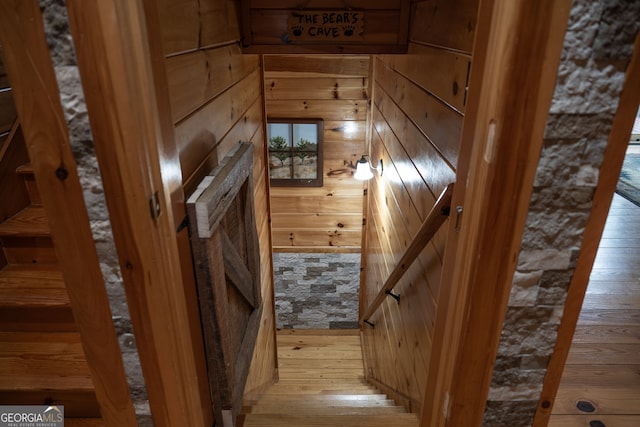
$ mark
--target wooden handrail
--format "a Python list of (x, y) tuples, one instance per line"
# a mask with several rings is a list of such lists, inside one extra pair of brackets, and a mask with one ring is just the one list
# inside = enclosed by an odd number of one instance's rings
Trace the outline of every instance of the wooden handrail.
[(387, 279), (384, 285), (372, 303), (360, 318), (360, 323), (366, 323), (373, 326), (369, 319), (375, 312), (385, 299), (389, 295), (396, 297), (391, 292), (405, 273), (425, 247), (431, 240), (449, 215), (454, 184), (450, 183), (442, 192), (407, 249)]

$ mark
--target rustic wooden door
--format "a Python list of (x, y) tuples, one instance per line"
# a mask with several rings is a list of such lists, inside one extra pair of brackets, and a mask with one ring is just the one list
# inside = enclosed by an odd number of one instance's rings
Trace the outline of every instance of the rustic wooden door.
[(256, 340), (262, 309), (260, 285), (260, 261), (253, 200), (253, 146), (249, 143), (241, 143), (204, 179), (187, 203), (190, 226), (190, 232), (207, 360), (209, 381), (216, 424), (226, 427), (235, 426), (237, 416), (241, 409), (242, 397)]

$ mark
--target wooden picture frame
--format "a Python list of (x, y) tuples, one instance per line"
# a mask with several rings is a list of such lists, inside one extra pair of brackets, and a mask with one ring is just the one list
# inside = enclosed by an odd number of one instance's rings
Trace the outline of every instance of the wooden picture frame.
[(267, 124), (267, 142), (269, 157), (269, 170), (270, 182), (272, 186), (284, 186), (321, 187), (323, 183), (323, 120), (317, 119), (268, 119)]

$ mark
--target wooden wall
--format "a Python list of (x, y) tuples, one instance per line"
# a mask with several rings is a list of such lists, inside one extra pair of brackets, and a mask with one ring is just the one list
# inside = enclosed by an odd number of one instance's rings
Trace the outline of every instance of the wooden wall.
[[(448, 183), (455, 181), (468, 75), (470, 65), (478, 0), (432, 0), (412, 2), (409, 54), (402, 56), (376, 56), (374, 62), (371, 149), (373, 155), (384, 159), (385, 170), (383, 177), (370, 181), (367, 217), (366, 246), (363, 252), (364, 271), (361, 296), (364, 308), (368, 306), (407, 247), (440, 193)], [(368, 378), (415, 412), (420, 412), (425, 393), (437, 305), (439, 297), (443, 255), (447, 228), (445, 224), (394, 290), (402, 295), (399, 305), (390, 297), (371, 319), (376, 328), (365, 325), (363, 333), (365, 360)]]
[(256, 218), (260, 243), (261, 275), (264, 310), (258, 339), (245, 392), (256, 391), (271, 383), (276, 374), (276, 358), (272, 268), (269, 217), (268, 184), (266, 180), (263, 117), (263, 105), (260, 61), (258, 55), (242, 55), (239, 46), (239, 22), (237, 2), (232, 0), (158, 0), (159, 9), (176, 142), (179, 153), (185, 192), (187, 197), (203, 177), (221, 160), (238, 141), (252, 141), (254, 145), (254, 179)]
[(268, 118), (309, 118), (324, 120), (324, 162), (322, 187), (271, 187), (272, 226), (274, 251), (291, 252), (359, 252), (361, 247), (361, 235), (363, 211), (363, 183), (352, 178), (356, 162), (365, 151), (369, 90), (370, 56), (266, 55), (264, 59), (264, 70), (266, 109)]

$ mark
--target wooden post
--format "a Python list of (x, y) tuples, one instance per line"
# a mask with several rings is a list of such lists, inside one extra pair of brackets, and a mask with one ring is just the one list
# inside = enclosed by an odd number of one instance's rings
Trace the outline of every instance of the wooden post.
[(555, 83), (561, 49), (570, 9), (571, 0), (542, 0), (537, 2), (502, 0), (486, 0), (480, 5), (469, 92), (469, 98), (462, 136), (460, 165), (469, 164), (468, 176), (458, 176), (452, 205), (463, 204), (459, 235), (453, 229), (455, 221), (450, 222), (449, 237), (445, 254), (441, 301), (438, 307), (432, 355), (420, 426), (476, 426), (481, 424), (525, 222), (544, 131)]
[(152, 62), (150, 46), (157, 46), (156, 41), (148, 39), (143, 0), (68, 0), (67, 5), (98, 158), (126, 292), (154, 421), (157, 426), (202, 426), (207, 424), (205, 410), (209, 403), (200, 386), (198, 365), (201, 355), (196, 354), (194, 340), (198, 335), (191, 332), (187, 295), (190, 291), (184, 288), (177, 241), (172, 197), (175, 193), (175, 183), (180, 181), (180, 165), (175, 157), (165, 156), (167, 141), (166, 111), (159, 111), (166, 103), (159, 103), (167, 94), (156, 94), (154, 67), (162, 66), (162, 61)]
[(130, 397), (118, 341), (112, 321), (109, 303), (92, 235), (74, 158), (70, 148), (68, 132), (61, 105), (55, 74), (46, 42), (39, 5), (36, 0), (9, 0), (0, 2), (0, 25), (6, 65), (10, 76), (27, 146), (43, 203), (48, 217), (59, 265), (62, 271), (77, 327), (80, 335), (103, 419), (108, 426), (138, 426)]

